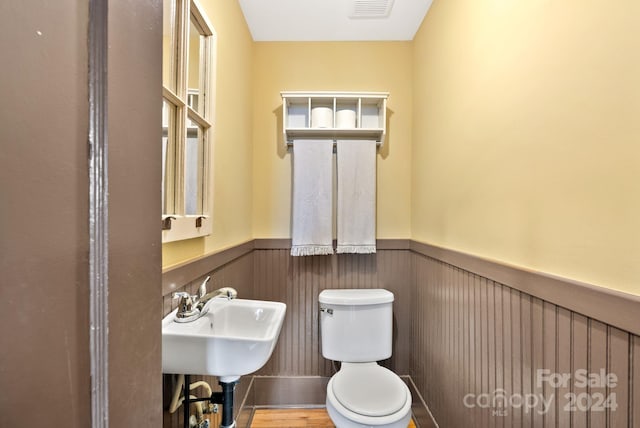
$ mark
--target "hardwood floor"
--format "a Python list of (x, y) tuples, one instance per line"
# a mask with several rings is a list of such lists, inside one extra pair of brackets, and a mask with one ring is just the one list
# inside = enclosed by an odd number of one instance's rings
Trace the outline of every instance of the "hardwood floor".
[[(257, 409), (254, 414), (250, 428), (296, 428), (300, 427), (311, 428), (335, 428), (324, 408), (316, 409)], [(415, 428), (416, 426), (412, 420), (407, 428)]]
[(250, 428), (282, 428), (305, 427), (321, 428), (328, 427), (334, 427), (325, 409), (322, 408), (318, 409), (257, 409), (254, 414)]

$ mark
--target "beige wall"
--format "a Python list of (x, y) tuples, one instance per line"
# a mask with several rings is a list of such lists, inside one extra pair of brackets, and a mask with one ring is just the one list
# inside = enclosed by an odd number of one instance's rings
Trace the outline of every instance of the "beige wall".
[(252, 239), (290, 236), (291, 156), (282, 143), (280, 90), (331, 90), (390, 91), (388, 144), (378, 156), (378, 238), (411, 238), (492, 259), (640, 295), (640, 263), (640, 216), (638, 120), (640, 109), (640, 37), (633, 37), (640, 5), (630, 0), (620, 1), (604, 10), (593, 2), (530, 0), (516, 2), (456, 0), (434, 3), (413, 42), (325, 43), (253, 43), (237, 4), (211, 0), (204, 3), (218, 33), (217, 136), (215, 148), (214, 232), (211, 237), (164, 245), (164, 267)]
[(640, 36), (637, 25), (640, 3), (634, 0), (620, 0), (603, 7), (597, 2), (528, 0), (515, 2), (497, 1), (454, 0), (435, 2), (414, 41), (414, 84), (412, 230), (414, 239), (635, 294), (640, 294), (640, 149)]
[(382, 238), (408, 238), (410, 234), (410, 204), (411, 182), (410, 167), (411, 145), (412, 95), (411, 89), (412, 51), (411, 42), (327, 43), (264, 43), (254, 44), (253, 145), (254, 154), (253, 233), (255, 238), (286, 238), (290, 235), (291, 153), (285, 150), (282, 139), (282, 100), (279, 92), (287, 90), (386, 91), (391, 93), (388, 103), (388, 143), (378, 156), (377, 237)]
[(253, 43), (239, 6), (237, 2), (221, 0), (201, 0), (200, 3), (205, 10), (217, 33), (216, 88), (216, 109), (214, 122), (215, 136), (213, 159), (213, 233), (208, 237), (176, 242), (163, 245), (163, 268), (210, 253), (251, 239), (252, 185), (251, 96), (251, 79)]

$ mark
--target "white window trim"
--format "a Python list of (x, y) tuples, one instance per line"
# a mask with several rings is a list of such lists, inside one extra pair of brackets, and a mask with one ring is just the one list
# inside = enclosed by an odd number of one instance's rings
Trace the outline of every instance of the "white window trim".
[[(216, 48), (217, 37), (214, 29), (197, 0), (178, 1), (176, 22), (177, 32), (176, 48), (178, 52), (177, 65), (177, 82), (176, 93), (163, 86), (163, 98), (177, 107), (179, 112), (176, 116), (176, 144), (174, 174), (169, 181), (171, 188), (183, 190), (165, 196), (175, 207), (176, 214), (162, 214), (162, 224), (170, 216), (171, 229), (162, 230), (162, 243), (208, 236), (212, 233), (212, 217), (213, 207), (211, 195), (213, 191), (212, 155), (215, 130), (213, 120), (215, 118)], [(184, 150), (188, 119), (203, 128), (203, 157), (202, 170), (198, 172), (202, 177), (203, 184), (201, 202), (202, 210), (200, 215), (185, 215), (184, 209)], [(189, 26), (192, 19), (202, 31), (204, 36), (200, 48), (201, 58), (205, 58), (203, 74), (208, 76), (201, 84), (204, 97), (204, 116), (185, 104), (188, 90), (187, 85), (188, 65), (187, 58)], [(200, 227), (196, 226), (199, 218)], [(182, 22), (177, 22), (182, 17)]]

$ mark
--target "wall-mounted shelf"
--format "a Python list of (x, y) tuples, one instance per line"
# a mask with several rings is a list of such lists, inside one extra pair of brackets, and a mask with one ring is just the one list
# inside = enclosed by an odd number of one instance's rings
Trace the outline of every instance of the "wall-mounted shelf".
[(286, 91), (281, 93), (283, 101), (283, 125), (284, 141), (291, 145), (294, 139), (316, 138), (337, 139), (375, 139), (380, 146), (384, 143), (386, 132), (386, 102), (389, 94), (381, 92), (316, 92)]

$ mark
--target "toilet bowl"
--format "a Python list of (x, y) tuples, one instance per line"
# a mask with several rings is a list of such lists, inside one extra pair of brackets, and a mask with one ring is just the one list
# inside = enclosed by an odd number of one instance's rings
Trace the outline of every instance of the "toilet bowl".
[(326, 405), (328, 414), (338, 428), (374, 427), (379, 428), (406, 428), (411, 418), (411, 396), (408, 387), (395, 373), (375, 363), (343, 363), (341, 370), (331, 378), (327, 387), (327, 394)]
[(411, 394), (406, 384), (392, 371), (379, 365), (377, 361), (389, 358), (392, 352), (392, 304), (394, 297), (391, 292), (381, 289), (325, 290), (320, 293), (320, 327), (322, 338), (322, 355), (326, 358), (341, 362), (341, 368), (329, 381), (327, 388), (326, 409), (337, 428), (375, 427), (380, 428), (406, 428), (411, 418)]

